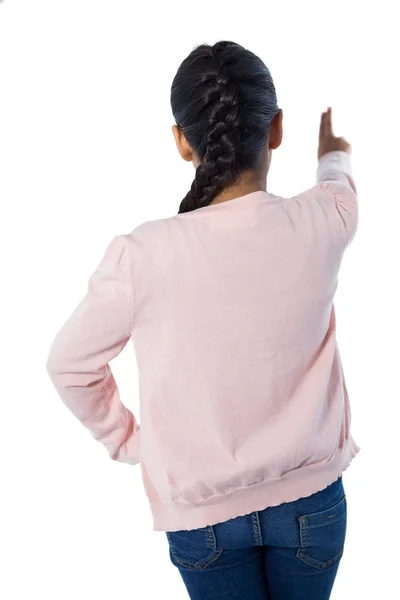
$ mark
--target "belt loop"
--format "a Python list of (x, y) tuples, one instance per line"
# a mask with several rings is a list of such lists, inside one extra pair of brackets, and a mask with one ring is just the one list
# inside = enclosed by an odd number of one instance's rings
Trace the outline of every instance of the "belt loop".
[(257, 511), (254, 511), (251, 516), (252, 516), (253, 532), (255, 543), (258, 546), (262, 546), (263, 544), (262, 534), (260, 524), (258, 513)]

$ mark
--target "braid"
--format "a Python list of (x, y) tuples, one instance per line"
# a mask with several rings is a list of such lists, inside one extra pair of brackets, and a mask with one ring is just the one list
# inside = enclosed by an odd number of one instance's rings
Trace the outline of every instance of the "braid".
[(191, 211), (208, 205), (226, 187), (236, 182), (243, 170), (255, 168), (264, 148), (269, 125), (277, 109), (275, 90), (269, 71), (258, 57), (234, 42), (221, 41), (211, 46), (204, 44), (199, 46), (184, 60), (174, 80), (171, 93), (171, 100), (174, 116), (189, 143), (199, 157), (200, 162), (190, 189), (179, 205), (179, 213)]
[(195, 177), (190, 190), (181, 203), (179, 209), (180, 213), (209, 205), (215, 196), (227, 186), (233, 183), (238, 178), (240, 171), (234, 166), (239, 162), (236, 157), (240, 151), (240, 139), (242, 131), (239, 103), (236, 97), (234, 83), (230, 81), (224, 69), (223, 63), (215, 51), (216, 70), (209, 81), (213, 85), (208, 93), (209, 99), (207, 107), (209, 111), (208, 124), (200, 150), (204, 152), (201, 164), (197, 167)]

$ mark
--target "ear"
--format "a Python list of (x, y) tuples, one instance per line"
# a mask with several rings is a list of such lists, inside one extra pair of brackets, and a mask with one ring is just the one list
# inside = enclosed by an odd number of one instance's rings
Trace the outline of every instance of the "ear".
[(282, 109), (279, 109), (272, 122), (269, 137), (269, 148), (273, 150), (278, 148), (281, 144), (283, 135), (283, 126), (282, 128), (283, 113)]
[(184, 160), (189, 162), (193, 160), (193, 152), (191, 148), (187, 142), (185, 137), (182, 131), (178, 125), (174, 124), (172, 127), (172, 131), (178, 151), (181, 156)]

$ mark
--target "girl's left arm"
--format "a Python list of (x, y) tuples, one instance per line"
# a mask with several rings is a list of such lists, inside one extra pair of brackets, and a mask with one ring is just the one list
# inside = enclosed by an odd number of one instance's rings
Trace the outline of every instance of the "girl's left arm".
[(131, 411), (121, 402), (119, 390), (110, 367), (109, 362), (121, 352), (131, 337), (133, 305), (133, 292), (130, 282), (128, 255), (122, 235), (116, 235), (109, 243), (98, 266), (89, 278), (87, 292), (57, 334), (52, 343), (46, 364), (47, 371), (61, 399), (70, 410), (91, 433), (95, 439), (104, 445), (112, 459), (133, 465), (139, 462), (139, 448), (138, 441), (140, 427)]

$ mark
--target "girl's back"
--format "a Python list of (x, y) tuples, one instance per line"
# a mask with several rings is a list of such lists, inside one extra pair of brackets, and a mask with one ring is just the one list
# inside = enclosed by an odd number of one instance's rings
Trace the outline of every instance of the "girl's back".
[(333, 152), (320, 161), (318, 176), (320, 180), (335, 169), (337, 181), (322, 183), (290, 199), (261, 191), (164, 219), (144, 223), (124, 237), (133, 288), (134, 308), (132, 337), (139, 367), (141, 395), (140, 447), (147, 488), (155, 515), (155, 528), (196, 528), (226, 518), (303, 496), (334, 480), (358, 450), (349, 433), (350, 413), (337, 343), (333, 300), (343, 253), (355, 230), (357, 219), (357, 198), (349, 172), (349, 159), (342, 152)]

